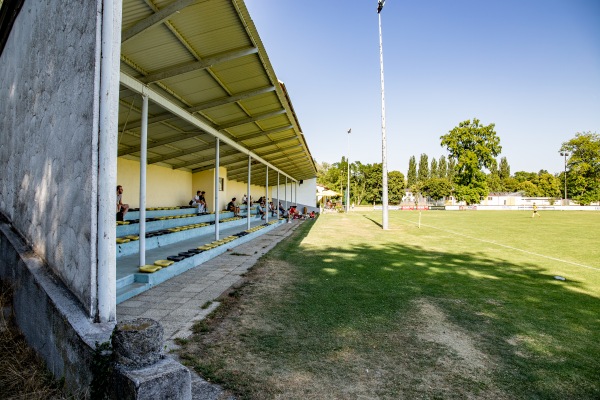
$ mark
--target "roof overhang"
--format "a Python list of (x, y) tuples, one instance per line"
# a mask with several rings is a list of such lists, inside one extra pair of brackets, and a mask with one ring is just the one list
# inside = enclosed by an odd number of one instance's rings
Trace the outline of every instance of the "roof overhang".
[[(148, 162), (194, 172), (214, 167), (216, 138), (220, 141), (220, 166), (235, 168), (235, 173), (228, 178), (246, 182), (248, 163), (241, 162), (248, 157), (293, 180), (309, 179), (316, 176), (316, 168), (284, 84), (278, 80), (243, 0), (183, 0), (167, 1), (123, 0), (123, 15), (121, 61), (121, 84), (119, 108), (119, 156), (139, 160), (142, 94), (149, 97), (148, 122)], [(269, 173), (269, 180), (275, 183), (278, 173)]]

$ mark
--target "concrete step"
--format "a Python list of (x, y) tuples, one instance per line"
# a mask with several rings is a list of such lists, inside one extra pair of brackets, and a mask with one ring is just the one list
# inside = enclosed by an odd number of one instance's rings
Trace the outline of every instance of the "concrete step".
[[(223, 232), (222, 238), (237, 235), (235, 239), (179, 261), (154, 273), (142, 273), (138, 271), (134, 260), (129, 257), (128, 265), (120, 265), (118, 260), (117, 265), (118, 276), (117, 283), (117, 304), (122, 302), (192, 268), (201, 266), (205, 262), (239, 245), (247, 242), (274, 229), (286, 220), (276, 220), (266, 224), (256, 221), (254, 226), (249, 230), (239, 230), (232, 227)], [(166, 259), (170, 256), (186, 250), (210, 243), (214, 244), (209, 235), (203, 235), (204, 242), (199, 242), (197, 238), (191, 240), (184, 240), (160, 247), (161, 258), (157, 258), (156, 252), (146, 261), (151, 264), (157, 259)], [(129, 273), (123, 273), (123, 269), (127, 269)], [(234, 234), (232, 230), (238, 231)], [(245, 222), (247, 220), (239, 220)]]

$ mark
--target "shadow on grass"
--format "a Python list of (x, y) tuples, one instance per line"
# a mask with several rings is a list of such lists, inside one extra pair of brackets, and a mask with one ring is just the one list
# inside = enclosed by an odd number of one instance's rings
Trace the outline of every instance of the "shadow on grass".
[(371, 218), (366, 215), (363, 214), (363, 217), (372, 222), (380, 228), (383, 228), (383, 225), (377, 221)]
[[(415, 331), (415, 302), (425, 299), (443, 311), (448, 320), (468, 333), (477, 348), (494, 360), (492, 381), (512, 398), (566, 399), (600, 399), (598, 370), (600, 355), (600, 299), (584, 292), (580, 282), (556, 280), (533, 263), (514, 264), (502, 259), (490, 258), (478, 253), (459, 253), (432, 251), (426, 248), (393, 243), (384, 248), (359, 245), (352, 248), (332, 246), (318, 250), (308, 250), (299, 244), (311, 227), (305, 227), (292, 240), (281, 243), (269, 257), (285, 261), (299, 276), (279, 294), (252, 303), (263, 320), (263, 326), (239, 327), (246, 349), (238, 352), (256, 354), (274, 371), (291, 369), (301, 375), (315, 374), (347, 377), (349, 373), (343, 373), (344, 362), (329, 362), (340, 358), (340, 352), (351, 351), (358, 359), (369, 360), (370, 354), (379, 354), (390, 363), (382, 366), (383, 398), (395, 393), (411, 396), (423, 395), (419, 388), (424, 378), (417, 375), (435, 369), (447, 354), (443, 351), (432, 352), (430, 344), (424, 345)], [(455, 383), (443, 389), (425, 389), (425, 396), (476, 396), (486, 389), (486, 384), (472, 380), (455, 371)], [(396, 374), (411, 370), (413, 374), (398, 380)]]

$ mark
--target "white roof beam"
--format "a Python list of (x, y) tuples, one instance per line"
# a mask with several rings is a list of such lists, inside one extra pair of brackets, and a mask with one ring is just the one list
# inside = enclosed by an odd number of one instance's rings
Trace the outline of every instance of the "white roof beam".
[(122, 72), (120, 74), (120, 80), (123, 85), (130, 88), (138, 93), (144, 94), (148, 95), (149, 99), (174, 115), (219, 139), (219, 140), (237, 150), (243, 154), (251, 156), (254, 159), (269, 166), (273, 170), (287, 177), (293, 181), (297, 180), (269, 163), (253, 152), (223, 134), (201, 119), (187, 111), (170, 100), (162, 96), (151, 88), (144, 85), (140, 82)]
[(177, 151), (154, 158), (148, 159), (148, 164), (152, 164), (162, 162), (171, 159), (187, 155), (204, 151), (211, 149), (214, 149), (215, 145), (214, 143), (208, 143), (210, 144), (205, 144), (193, 147), (186, 148), (185, 150), (181, 150)]
[(254, 90), (243, 92), (223, 98), (207, 102), (188, 108), (187, 109), (188, 112), (192, 113), (215, 107), (236, 102), (260, 95), (266, 93), (270, 92), (275, 91), (275, 86), (268, 86)]
[(138, 78), (143, 83), (152, 83), (176, 76), (199, 70), (207, 69), (214, 65), (253, 54), (257, 53), (258, 49), (254, 47), (233, 51), (214, 57), (182, 64), (178, 66), (160, 71)]
[(230, 122), (230, 123), (225, 124), (217, 126), (221, 130), (223, 130), (242, 125), (270, 118), (277, 116), (286, 114), (286, 110), (284, 109), (274, 111), (260, 114), (250, 117)]
[(151, 28), (162, 23), (181, 10), (193, 4), (200, 2), (202, 0), (175, 0), (167, 6), (159, 11), (144, 19), (122, 33), (122, 43), (125, 43), (138, 35)]
[[(201, 165), (193, 169), (202, 168), (206, 166), (210, 166), (214, 167), (214, 159), (215, 159), (214, 155), (210, 157), (202, 157), (202, 160), (198, 161), (198, 160), (191, 162), (187, 162), (179, 164), (173, 166), (174, 169), (180, 168), (184, 168), (193, 165), (199, 164)], [(220, 167), (227, 167), (228, 162), (227, 161), (233, 158), (242, 157), (239, 159), (246, 159), (247, 161), (247, 156), (242, 154), (237, 151), (229, 151), (220, 156)], [(238, 159), (232, 162), (238, 162)]]
[[(206, 109), (243, 100), (249, 98), (275, 90), (273, 86), (269, 86), (256, 90), (245, 92), (235, 95), (205, 103), (200, 104), (192, 107), (185, 108), (185, 110), (191, 113), (197, 112)], [(175, 117), (170, 113), (161, 113), (163, 114), (158, 114), (148, 119), (148, 125), (150, 125), (172, 119)], [(141, 120), (128, 123), (128, 129), (134, 129), (141, 127)], [(290, 130), (294, 127), (289, 124)]]
[[(181, 141), (192, 138), (200, 138), (200, 140), (204, 140), (204, 136), (213, 137), (201, 131), (195, 132), (188, 132), (157, 141), (148, 143), (147, 149), (151, 149), (156, 147)], [(119, 151), (118, 155), (119, 157), (132, 154), (140, 151), (139, 147), (129, 147), (128, 149)]]
[[(274, 129), (267, 131), (263, 131), (254, 133), (240, 137), (237, 139), (241, 142), (254, 139), (273, 134), (293, 129), (293, 125), (287, 125), (282, 127)], [(295, 137), (295, 132), (294, 135)]]

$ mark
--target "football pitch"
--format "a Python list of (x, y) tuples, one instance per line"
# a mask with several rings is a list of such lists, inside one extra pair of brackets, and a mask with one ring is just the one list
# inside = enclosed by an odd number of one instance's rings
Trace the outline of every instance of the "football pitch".
[(600, 212), (540, 212), (541, 217), (531, 218), (531, 211), (389, 211), (389, 230), (381, 230), (381, 211), (356, 210), (347, 214), (323, 214), (315, 221), (304, 221), (294, 236), (263, 257), (250, 276), (251, 285), (241, 288), (230, 306), (219, 309), (216, 317), (207, 321), (196, 339), (200, 349), (184, 348), (183, 353), (200, 372), (246, 398), (321, 399), (363, 398), (600, 399)]
[(532, 218), (532, 211), (429, 211), (395, 212), (390, 213), (391, 228), (396, 229), (407, 224), (422, 228), (426, 235), (436, 235), (462, 242), (462, 248), (478, 249), (482, 251), (492, 251), (500, 249), (510, 253), (519, 253), (523, 256), (529, 256), (530, 261), (538, 262), (550, 271), (579, 274), (577, 267), (600, 272), (600, 212), (579, 212), (555, 211), (539, 212), (539, 217)]

